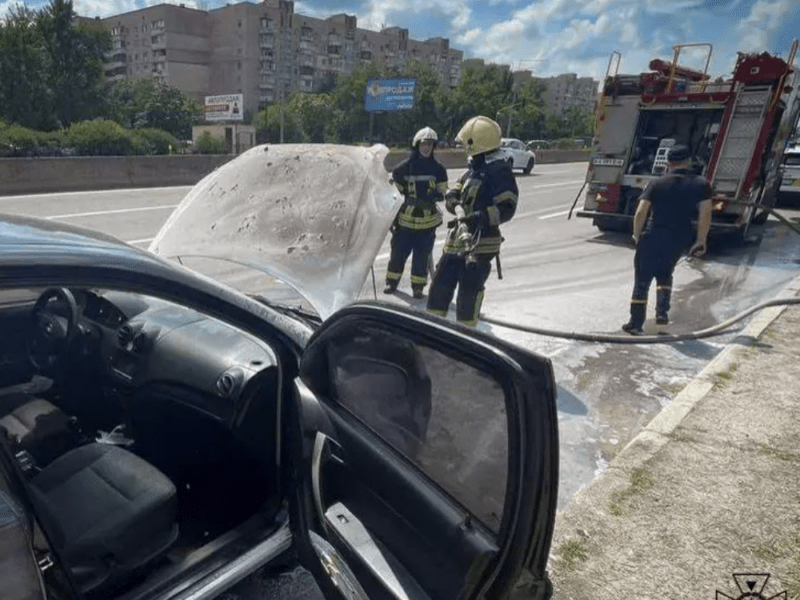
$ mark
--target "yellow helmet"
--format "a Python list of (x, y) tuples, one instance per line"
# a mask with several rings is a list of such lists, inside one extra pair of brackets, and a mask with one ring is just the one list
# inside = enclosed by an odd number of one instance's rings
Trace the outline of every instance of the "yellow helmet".
[(467, 154), (473, 156), (494, 150), (500, 147), (502, 132), (500, 126), (493, 120), (484, 116), (476, 116), (467, 121), (456, 136), (456, 141), (463, 145)]

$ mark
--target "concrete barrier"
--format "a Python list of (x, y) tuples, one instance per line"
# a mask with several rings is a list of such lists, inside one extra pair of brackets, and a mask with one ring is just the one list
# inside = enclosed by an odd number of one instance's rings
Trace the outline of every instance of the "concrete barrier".
[[(0, 195), (12, 195), (131, 188), (194, 185), (210, 172), (235, 157), (231, 155), (177, 155), (169, 156), (52, 157), (0, 159)], [(540, 150), (536, 152), (537, 164), (545, 164), (588, 161), (589, 151), (579, 151)], [(466, 168), (466, 156), (461, 150), (438, 150), (437, 157), (445, 167), (453, 169)], [(392, 152), (385, 158), (385, 166), (389, 172), (409, 154)]]
[(232, 155), (177, 155), (173, 156), (119, 156), (97, 157), (23, 158), (0, 159), (0, 195), (11, 195), (130, 188), (193, 185), (216, 168), (232, 159)]
[[(591, 152), (586, 150), (540, 150), (535, 151), (536, 159), (536, 164), (547, 164), (581, 162), (588, 162)], [(467, 164), (466, 156), (464, 152), (460, 150), (436, 150), (436, 157), (447, 169), (455, 169), (466, 168)], [(408, 152), (400, 153), (394, 152), (387, 155), (384, 164), (389, 172), (396, 167), (402, 160), (409, 156)]]

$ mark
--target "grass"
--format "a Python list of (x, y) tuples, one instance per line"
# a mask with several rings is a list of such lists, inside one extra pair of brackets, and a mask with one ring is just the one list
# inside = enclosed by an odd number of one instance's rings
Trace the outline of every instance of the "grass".
[(795, 531), (774, 542), (765, 543), (756, 548), (753, 553), (758, 558), (770, 564), (784, 562), (788, 563), (786, 577), (781, 576), (790, 598), (800, 598), (800, 531)]
[(563, 567), (566, 572), (574, 571), (578, 564), (587, 560), (589, 556), (588, 549), (585, 542), (581, 540), (570, 539), (565, 541), (559, 548), (559, 555), (563, 562)]
[(625, 512), (625, 506), (632, 498), (645, 492), (654, 486), (654, 480), (652, 475), (645, 467), (639, 467), (631, 471), (629, 478), (629, 487), (622, 491), (616, 492), (612, 495), (609, 511), (615, 516), (622, 516)]
[(728, 369), (717, 374), (718, 381), (718, 385), (724, 384), (725, 382), (729, 382), (733, 377), (734, 373), (738, 370), (738, 364), (732, 364)]
[(757, 443), (758, 449), (759, 452), (769, 457), (789, 462), (796, 462), (800, 463), (800, 455), (782, 450), (782, 449), (764, 444)]

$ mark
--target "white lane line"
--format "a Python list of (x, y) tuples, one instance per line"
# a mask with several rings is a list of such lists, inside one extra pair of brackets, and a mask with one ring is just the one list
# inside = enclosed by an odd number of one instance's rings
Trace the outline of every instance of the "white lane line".
[(139, 244), (147, 243), (151, 242), (155, 238), (145, 238), (147, 239), (133, 240), (127, 241), (126, 243), (134, 245)]
[(544, 220), (566, 215), (571, 211), (568, 210), (564, 210), (566, 211), (561, 211), (559, 212), (541, 216), (538, 217), (539, 220)]
[[(379, 260), (388, 259), (391, 255), (390, 253), (386, 253), (384, 254), (378, 255), (375, 260)], [(434, 247), (442, 246), (444, 244), (445, 240), (439, 240), (435, 242)]]
[(46, 217), (48, 219), (64, 219), (115, 214), (129, 213), (133, 212), (158, 210), (173, 209), (179, 205), (176, 204), (172, 204), (170, 205), (164, 205), (149, 207), (140, 207), (134, 208), (99, 211), (50, 216)]
[(535, 185), (533, 193), (536, 193), (539, 189), (544, 188), (559, 187), (563, 187), (585, 182), (585, 179), (578, 180), (573, 180), (565, 182), (553, 183), (549, 184)]
[(15, 195), (4, 196), (0, 197), (0, 201), (34, 198), (42, 198), (56, 196), (86, 196), (102, 194), (113, 194), (127, 192), (148, 192), (175, 191), (183, 189), (189, 190), (193, 186), (171, 186), (167, 187), (135, 188), (97, 190), (66, 192), (56, 192), (37, 194)]

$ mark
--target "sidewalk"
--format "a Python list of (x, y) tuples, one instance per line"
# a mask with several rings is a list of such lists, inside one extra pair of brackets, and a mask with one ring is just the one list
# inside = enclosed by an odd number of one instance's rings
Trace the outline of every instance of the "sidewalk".
[[(706, 367), (612, 462), (607, 472), (578, 494), (572, 504), (558, 515), (549, 569), (556, 600), (716, 599), (718, 591), (733, 599), (751, 590), (739, 588), (732, 574), (772, 574), (764, 586), (765, 577), (748, 578), (766, 600), (788, 589), (788, 598), (800, 597), (800, 365), (800, 306), (762, 310), (743, 334)], [(798, 296), (800, 277), (779, 295)]]

